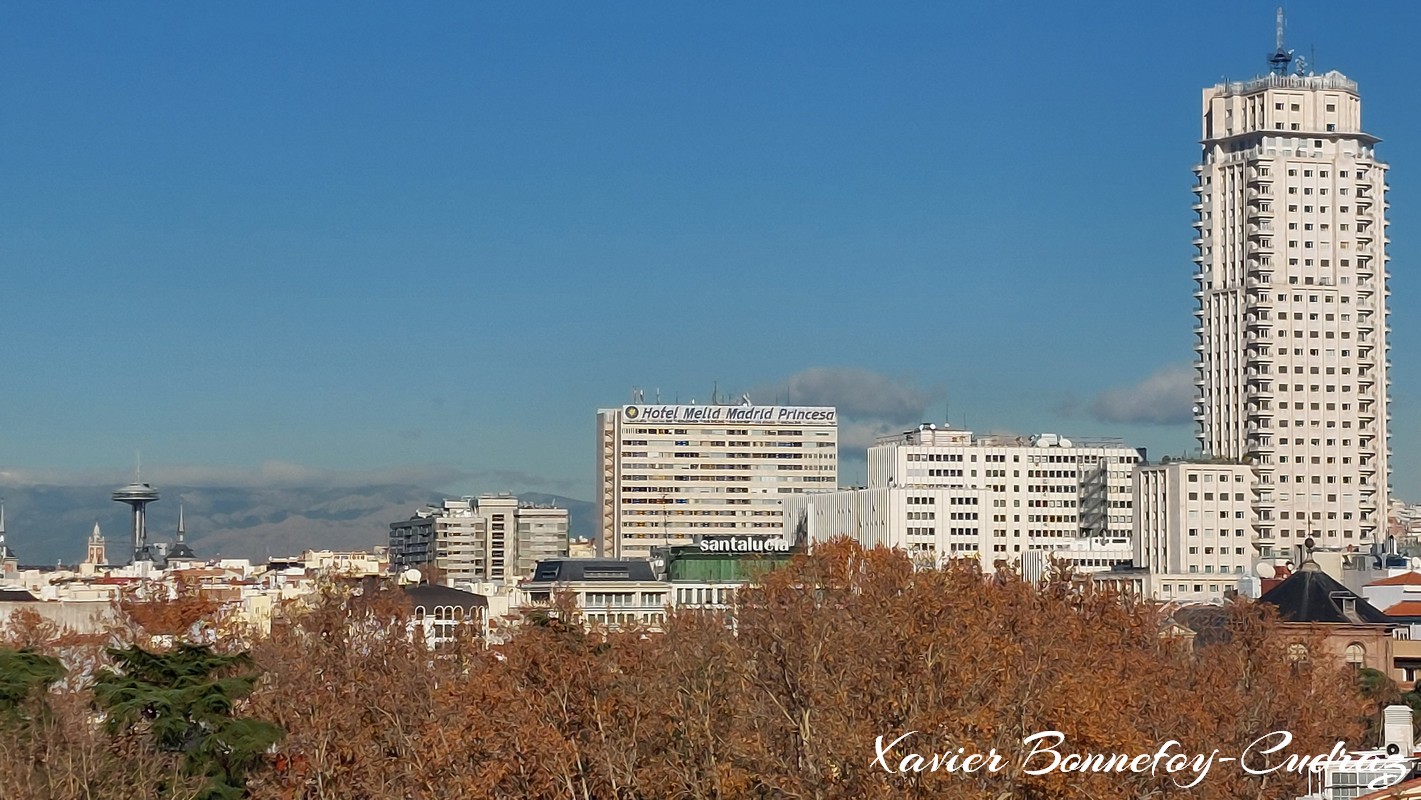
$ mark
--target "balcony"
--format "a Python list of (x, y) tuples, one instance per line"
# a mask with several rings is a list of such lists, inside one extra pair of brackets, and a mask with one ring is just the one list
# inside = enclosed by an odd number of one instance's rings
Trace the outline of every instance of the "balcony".
[(1273, 394), (1271, 381), (1260, 381), (1250, 381), (1247, 385), (1245, 389), (1246, 394), (1251, 397), (1264, 398), (1272, 398)]
[(1251, 202), (1247, 208), (1247, 213), (1250, 218), (1255, 217), (1271, 219), (1274, 215), (1271, 203), (1259, 202)]

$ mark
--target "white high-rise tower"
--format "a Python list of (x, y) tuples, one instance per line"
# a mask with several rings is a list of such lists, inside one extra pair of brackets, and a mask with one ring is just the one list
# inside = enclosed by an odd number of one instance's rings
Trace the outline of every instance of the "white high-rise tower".
[(1256, 467), (1257, 533), (1262, 549), (1286, 553), (1310, 536), (1320, 546), (1362, 545), (1384, 535), (1389, 483), (1386, 165), (1375, 158), (1376, 137), (1363, 132), (1358, 85), (1339, 73), (1313, 74), (1283, 49), (1281, 14), (1277, 50), (1269, 59), (1270, 73), (1253, 80), (1220, 84), (1203, 91), (1203, 152), (1196, 185), (1196, 417), (1200, 447), (1209, 455), (1247, 461)]

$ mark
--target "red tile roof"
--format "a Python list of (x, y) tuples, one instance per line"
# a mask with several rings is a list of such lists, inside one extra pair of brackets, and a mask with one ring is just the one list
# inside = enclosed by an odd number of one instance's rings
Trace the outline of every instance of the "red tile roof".
[(1421, 585), (1421, 573), (1415, 572), (1406, 572), (1398, 575), (1371, 582), (1366, 585), (1373, 586), (1417, 585)]
[(1415, 600), (1406, 600), (1398, 603), (1386, 609), (1383, 613), (1389, 616), (1398, 617), (1406, 617), (1421, 616), (1421, 601)]

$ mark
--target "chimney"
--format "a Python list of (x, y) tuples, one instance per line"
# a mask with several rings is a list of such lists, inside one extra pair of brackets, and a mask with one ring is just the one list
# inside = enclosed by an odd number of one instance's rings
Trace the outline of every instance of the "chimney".
[[(1389, 705), (1383, 711), (1383, 744), (1389, 754), (1394, 752), (1409, 758), (1414, 750), (1414, 734), (1411, 708), (1406, 705)], [(1393, 750), (1393, 744), (1397, 749)]]

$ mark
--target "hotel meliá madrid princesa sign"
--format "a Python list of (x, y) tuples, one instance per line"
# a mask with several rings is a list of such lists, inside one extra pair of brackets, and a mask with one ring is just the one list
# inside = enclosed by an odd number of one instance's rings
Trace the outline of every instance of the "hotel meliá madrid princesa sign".
[(814, 426), (836, 426), (836, 408), (830, 407), (723, 405), (650, 405), (640, 404), (624, 406), (622, 411), (623, 419), (629, 422), (651, 422), (673, 424), (705, 424), (709, 423), (766, 424), (776, 425), (795, 424)]

